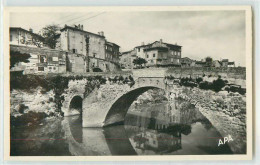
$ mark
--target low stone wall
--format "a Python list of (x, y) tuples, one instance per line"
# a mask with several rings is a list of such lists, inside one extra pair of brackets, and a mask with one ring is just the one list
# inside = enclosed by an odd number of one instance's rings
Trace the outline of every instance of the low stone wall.
[(244, 67), (229, 67), (231, 68), (225, 67), (221, 67), (217, 68), (211, 67), (189, 67), (185, 68), (169, 68), (166, 73), (168, 75), (172, 75), (175, 77), (189, 77), (191, 76), (193, 78), (199, 77), (203, 77), (203, 75), (207, 76), (218, 77), (219, 75), (223, 78), (225, 79), (229, 78), (240, 79), (246, 79), (246, 68)]

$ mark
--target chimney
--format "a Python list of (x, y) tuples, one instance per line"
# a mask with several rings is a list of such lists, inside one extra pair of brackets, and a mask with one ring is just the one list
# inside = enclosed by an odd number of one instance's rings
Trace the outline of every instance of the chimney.
[(144, 42), (142, 42), (141, 44), (143, 47), (144, 43)]
[(83, 30), (83, 25), (81, 25), (81, 30)]
[(163, 42), (161, 38), (160, 40), (160, 45), (162, 45), (162, 41)]
[(104, 36), (104, 32), (102, 30), (100, 33), (101, 36)]
[(29, 28), (29, 31), (33, 33), (33, 29), (31, 28)]
[(78, 29), (82, 30), (81, 29), (81, 25), (79, 24), (78, 24)]

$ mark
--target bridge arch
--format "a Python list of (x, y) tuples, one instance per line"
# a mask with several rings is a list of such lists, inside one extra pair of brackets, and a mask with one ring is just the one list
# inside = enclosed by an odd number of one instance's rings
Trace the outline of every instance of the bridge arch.
[(115, 100), (110, 107), (106, 115), (103, 126), (107, 126), (117, 124), (123, 123), (128, 110), (132, 103), (142, 94), (147, 91), (151, 89), (161, 89), (165, 91), (165, 95), (166, 94), (166, 90), (162, 88), (155, 86), (145, 86), (141, 87), (138, 87), (129, 91), (126, 93), (115, 99)]
[(82, 114), (83, 108), (83, 96), (81, 95), (73, 95), (70, 100), (69, 105), (69, 110), (70, 114), (76, 115), (81, 114)]
[(127, 112), (129, 108), (135, 99), (143, 93), (151, 89), (160, 89), (164, 90), (167, 98), (168, 95), (167, 88), (164, 82), (164, 77), (152, 77), (150, 78), (141, 78), (135, 79), (135, 83), (132, 87), (128, 84), (106, 84), (102, 85), (98, 88), (94, 89), (87, 97), (83, 99), (83, 103), (82, 126), (85, 127), (103, 127), (114, 124), (119, 123), (123, 123)]

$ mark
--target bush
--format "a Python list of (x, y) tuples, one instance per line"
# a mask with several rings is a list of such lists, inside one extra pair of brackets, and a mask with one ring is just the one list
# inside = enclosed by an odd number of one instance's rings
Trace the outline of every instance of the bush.
[(199, 76), (196, 80), (196, 81), (198, 84), (204, 80), (200, 77)]
[(206, 90), (211, 89), (212, 84), (211, 83), (206, 81), (203, 81), (199, 83), (199, 88), (201, 89), (205, 89)]
[(190, 76), (190, 78), (186, 77), (187, 78), (181, 78), (180, 83), (180, 85), (190, 87), (194, 88), (192, 87), (197, 87), (197, 85), (193, 80)]
[(122, 75), (119, 76), (119, 81), (123, 81), (124, 79)]
[(129, 74), (129, 79), (130, 81), (134, 81), (133, 77), (130, 75)]
[(225, 83), (221, 78), (217, 78), (219, 79), (213, 81), (212, 91), (213, 89), (215, 92), (219, 92), (225, 85)]
[(24, 110), (28, 109), (28, 106), (23, 105), (25, 104), (20, 104), (18, 111), (18, 112), (23, 114), (24, 112)]
[(208, 89), (212, 90), (216, 92), (218, 92), (226, 85), (225, 81), (220, 78), (217, 78), (219, 79), (213, 81), (213, 83), (209, 82), (203, 81), (199, 83), (199, 88), (202, 89), (208, 90)]

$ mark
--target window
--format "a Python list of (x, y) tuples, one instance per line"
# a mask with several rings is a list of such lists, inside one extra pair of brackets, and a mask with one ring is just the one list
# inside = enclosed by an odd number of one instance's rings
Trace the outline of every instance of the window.
[(44, 71), (44, 67), (38, 67), (38, 71)]
[(147, 58), (149, 58), (149, 55), (147, 55)]
[(10, 35), (10, 41), (12, 41), (12, 35)]
[(153, 57), (155, 57), (155, 54), (153, 54)]
[(45, 63), (46, 61), (46, 56), (42, 55), (40, 57), (40, 63)]
[(151, 60), (151, 64), (152, 63), (155, 61)]
[(138, 52), (140, 52), (140, 48), (138, 48)]
[(93, 53), (93, 57), (96, 57), (96, 53)]
[(72, 50), (73, 53), (77, 53), (77, 50), (76, 49), (72, 49)]
[(58, 61), (58, 57), (52, 57), (52, 61)]
[(56, 70), (56, 67), (53, 67), (53, 70)]

